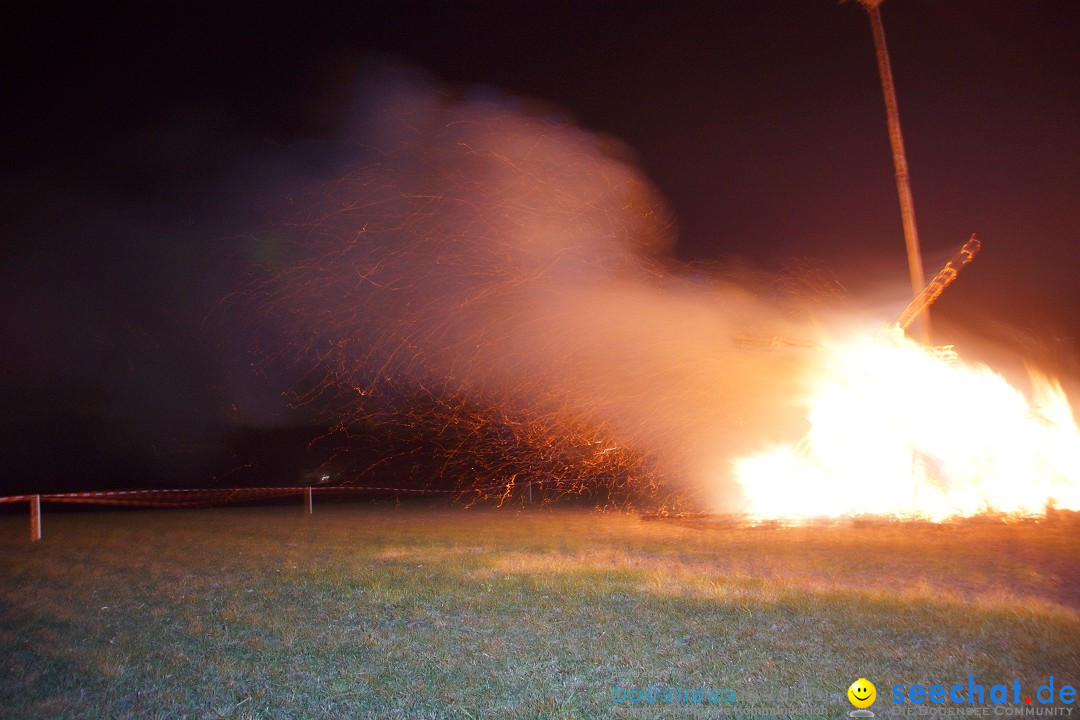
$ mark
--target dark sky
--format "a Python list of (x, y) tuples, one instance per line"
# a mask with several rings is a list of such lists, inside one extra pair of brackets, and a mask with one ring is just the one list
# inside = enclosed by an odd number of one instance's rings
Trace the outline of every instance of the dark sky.
[[(254, 12), (227, 4), (67, 8), (37, 3), (4, 24), (5, 121), (2, 208), (2, 458), (6, 488), (200, 482), (217, 469), (209, 457), (221, 430), (235, 424), (237, 402), (270, 424), (287, 422), (280, 378), (243, 372), (242, 343), (223, 336), (214, 310), (239, 280), (228, 244), (267, 216), (261, 181), (279, 188), (282, 175), (309, 173), (327, 140), (339, 136), (353, 105), (357, 73), (374, 62), (413, 65), (452, 88), (478, 86), (548, 102), (587, 128), (622, 139), (671, 206), (680, 229), (676, 255), (685, 260), (738, 258), (771, 269), (808, 260), (824, 263), (857, 299), (906, 281), (903, 242), (881, 95), (867, 16), (856, 4), (823, 0), (746, 0), (691, 3), (407, 3), (297, 4)], [(935, 307), (943, 321), (1000, 336), (1035, 336), (1055, 353), (1074, 356), (1080, 349), (1076, 277), (1080, 264), (1080, 87), (1080, 4), (1058, 0), (888, 0), (883, 5), (927, 270), (932, 273), (975, 231), (985, 250)]]

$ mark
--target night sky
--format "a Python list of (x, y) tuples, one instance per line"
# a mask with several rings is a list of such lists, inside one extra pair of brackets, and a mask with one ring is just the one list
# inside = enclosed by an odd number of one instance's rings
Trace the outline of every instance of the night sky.
[[(677, 259), (747, 262), (768, 272), (806, 263), (829, 269), (855, 300), (878, 301), (907, 285), (907, 269), (883, 105), (867, 14), (854, 2), (747, 0), (709, 3), (544, 3), (539, 5), (375, 2), (331, 5), (308, 3), (257, 12), (226, 5), (71, 9), (37, 4), (5, 22), (5, 122), (0, 221), (3, 238), (0, 491), (226, 482), (220, 474), (245, 455), (236, 445), (262, 445), (303, 419), (286, 408), (289, 374), (255, 369), (242, 328), (222, 305), (242, 279), (235, 248), (247, 232), (277, 217), (275, 206), (289, 198), (289, 180), (332, 172), (335, 143), (347, 138), (359, 78), (376, 66), (408, 67), (453, 91), (521, 96), (541, 102), (590, 130), (621, 139), (669, 204), (678, 226)], [(975, 231), (985, 250), (934, 308), (944, 328), (959, 326), (1071, 365), (1080, 351), (1080, 306), (1075, 279), (1080, 266), (1080, 87), (1080, 4), (1066, 1), (886, 0), (882, 9), (892, 59), (927, 273), (933, 273)]]

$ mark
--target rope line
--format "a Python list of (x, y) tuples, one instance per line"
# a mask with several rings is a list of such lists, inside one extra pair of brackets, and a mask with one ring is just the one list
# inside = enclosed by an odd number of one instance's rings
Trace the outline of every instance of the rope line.
[(162, 507), (198, 507), (254, 499), (302, 495), (309, 490), (313, 493), (337, 493), (341, 494), (377, 492), (422, 495), (464, 495), (499, 490), (507, 490), (534, 485), (568, 483), (576, 481), (564, 479), (550, 479), (518, 482), (455, 490), (447, 489), (407, 488), (380, 486), (330, 486), (198, 488), (144, 489), (58, 493), (26, 494), (0, 497), (0, 503), (28, 502), (37, 497), (42, 501), (72, 503), (129, 506)]

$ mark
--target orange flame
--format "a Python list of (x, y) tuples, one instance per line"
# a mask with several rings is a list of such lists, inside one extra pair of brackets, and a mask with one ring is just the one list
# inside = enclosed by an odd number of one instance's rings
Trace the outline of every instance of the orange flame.
[(893, 333), (865, 334), (829, 347), (828, 360), (807, 400), (808, 433), (798, 442), (767, 449), (735, 460), (735, 474), (747, 498), (749, 514), (758, 518), (785, 519), (874, 514), (939, 520), (988, 512), (1040, 515), (1049, 507), (1080, 510), (1080, 430), (1060, 383), (1033, 372), (1030, 399), (987, 366), (965, 363), (947, 348), (926, 348), (908, 339), (897, 329)]

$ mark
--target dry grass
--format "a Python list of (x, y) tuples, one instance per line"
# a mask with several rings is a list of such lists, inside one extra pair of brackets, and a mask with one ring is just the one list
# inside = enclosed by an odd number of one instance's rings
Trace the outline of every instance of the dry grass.
[[(699, 716), (759, 717), (764, 707), (775, 717), (839, 717), (849, 710), (841, 694), (860, 675), (878, 683), (881, 711), (892, 683), (965, 681), (969, 673), (982, 683), (1080, 681), (1080, 527), (1071, 515), (1042, 524), (975, 522), (952, 525), (869, 523), (811, 527), (746, 527), (707, 520), (647, 522), (625, 514), (322, 506), (309, 519), (292, 507), (45, 514), (45, 541), (31, 547), (24, 516), (0, 517), (0, 715), (21, 718), (384, 718), (559, 718)], [(611, 700), (614, 683), (627, 687), (731, 688), (734, 702), (633, 707)]]

